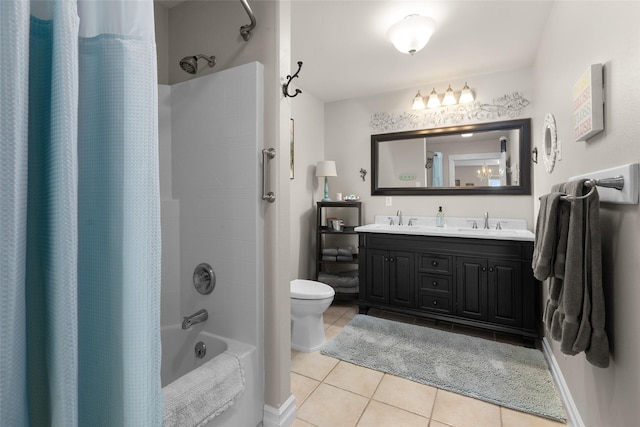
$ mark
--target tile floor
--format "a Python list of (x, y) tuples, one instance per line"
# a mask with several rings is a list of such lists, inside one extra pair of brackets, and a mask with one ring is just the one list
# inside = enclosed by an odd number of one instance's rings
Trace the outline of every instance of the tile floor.
[[(355, 365), (323, 355), (319, 352), (304, 353), (291, 350), (291, 388), (296, 400), (297, 416), (292, 427), (412, 427), (416, 426), (427, 427), (563, 427), (563, 424), (414, 382), (398, 377)], [(437, 325), (430, 321), (371, 309), (369, 314), (394, 320), (412, 323), (514, 343), (513, 338), (468, 328), (463, 328), (444, 322)], [(324, 318), (327, 339), (333, 338), (357, 313), (357, 306), (342, 302), (335, 302), (325, 313)]]

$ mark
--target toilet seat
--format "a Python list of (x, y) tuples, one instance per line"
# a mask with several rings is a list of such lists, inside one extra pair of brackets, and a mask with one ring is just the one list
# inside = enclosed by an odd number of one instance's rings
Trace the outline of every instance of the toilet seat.
[(290, 289), (291, 299), (314, 300), (332, 298), (335, 294), (335, 290), (326, 284), (315, 281), (301, 279), (297, 279), (290, 282)]

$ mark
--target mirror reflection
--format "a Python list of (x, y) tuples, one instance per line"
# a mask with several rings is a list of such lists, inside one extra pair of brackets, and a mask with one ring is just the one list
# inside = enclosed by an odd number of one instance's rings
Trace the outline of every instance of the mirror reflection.
[(530, 194), (530, 119), (433, 129), (386, 134), (372, 135), (372, 194), (403, 195), (432, 194)]

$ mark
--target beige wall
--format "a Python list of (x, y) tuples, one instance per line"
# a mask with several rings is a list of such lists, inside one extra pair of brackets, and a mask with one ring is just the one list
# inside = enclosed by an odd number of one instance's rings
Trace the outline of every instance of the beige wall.
[[(546, 173), (541, 161), (535, 168), (535, 198), (548, 191), (552, 185), (573, 176), (640, 160), (640, 25), (640, 2), (599, 1), (595, 2), (555, 2), (534, 65), (535, 98), (534, 145), (542, 146), (542, 123), (547, 112), (556, 116), (559, 138), (562, 142), (562, 159), (551, 174)], [(601, 206), (604, 281), (607, 315), (607, 328), (611, 349), (611, 366), (606, 369), (595, 368), (587, 362), (582, 354), (573, 357), (562, 355), (556, 343), (552, 344), (555, 355), (585, 425), (589, 427), (626, 427), (639, 424), (640, 416), (640, 332), (640, 285), (640, 213), (639, 206), (607, 205)], [(572, 86), (589, 64), (604, 63), (605, 88), (605, 131), (584, 142), (574, 142), (572, 135)]]
[[(375, 215), (394, 215), (399, 208), (406, 215), (434, 216), (441, 205), (446, 216), (469, 217), (482, 217), (487, 210), (492, 218), (525, 218), (531, 230), (533, 226), (532, 196), (393, 196), (391, 207), (385, 206), (385, 196), (371, 196), (371, 180), (370, 135), (382, 132), (372, 130), (369, 124), (373, 113), (389, 113), (398, 114), (411, 112), (410, 103), (419, 88), (424, 93), (430, 92), (425, 88), (448, 86), (463, 87), (465, 80), (439, 83), (427, 83), (422, 87), (362, 98), (334, 102), (326, 105), (325, 116), (325, 158), (335, 160), (339, 172), (337, 177), (332, 179), (331, 192), (340, 191), (344, 194), (358, 194), (363, 202), (363, 217), (365, 223), (372, 222)], [(477, 100), (482, 103), (492, 103), (494, 99), (514, 92), (519, 92), (532, 103), (517, 117), (501, 117), (483, 121), (497, 121), (532, 117), (532, 106), (536, 101), (532, 95), (532, 82), (530, 70), (526, 69), (481, 76), (470, 76), (466, 79), (474, 91)], [(365, 182), (360, 177), (359, 170), (362, 168), (368, 171)], [(463, 123), (480, 123), (470, 120)]]
[(324, 104), (310, 93), (304, 92), (291, 101), (292, 116), (295, 122), (295, 172), (294, 179), (290, 181), (291, 193), (291, 253), (290, 278), (315, 279), (315, 261), (316, 225), (316, 202), (323, 198), (323, 186), (315, 175), (315, 170), (317, 162), (325, 159), (324, 152)]
[(169, 46), (169, 9), (161, 4), (154, 1), (154, 11), (156, 40), (157, 60), (158, 72), (158, 84), (165, 85), (169, 83), (169, 78), (168, 74), (169, 68), (168, 62)]

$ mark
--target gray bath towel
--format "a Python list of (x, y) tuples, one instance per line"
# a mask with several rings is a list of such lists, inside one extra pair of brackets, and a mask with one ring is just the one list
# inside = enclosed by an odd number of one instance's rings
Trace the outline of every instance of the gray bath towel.
[(337, 251), (337, 255), (340, 256), (347, 256), (351, 257), (353, 255), (354, 251), (353, 247), (352, 246), (348, 246), (346, 247), (339, 247)]
[[(609, 363), (609, 349), (608, 340), (605, 330), (605, 309), (602, 282), (600, 225), (599, 220), (599, 198), (596, 190), (588, 199), (561, 203), (558, 239), (553, 277), (546, 280), (549, 285), (549, 297), (545, 309), (544, 320), (552, 338), (559, 341), (562, 353), (572, 355), (584, 351), (589, 362), (598, 367), (607, 367)], [(552, 191), (580, 197), (586, 189), (582, 180), (556, 185)]]

